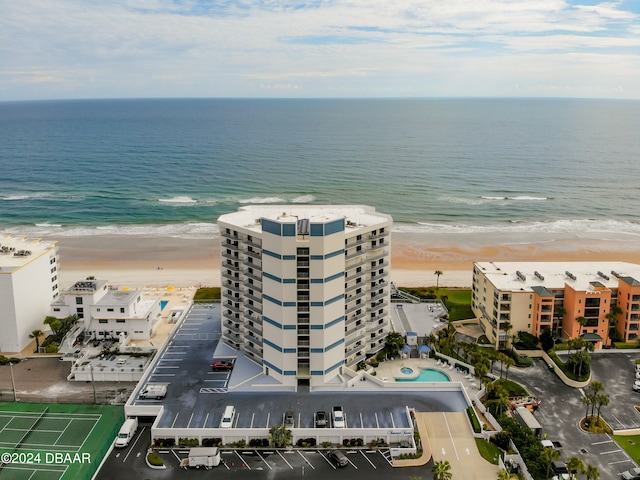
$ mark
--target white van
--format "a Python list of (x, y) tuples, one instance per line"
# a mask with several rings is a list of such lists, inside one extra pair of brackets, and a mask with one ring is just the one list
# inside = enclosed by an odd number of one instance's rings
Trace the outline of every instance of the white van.
[(135, 434), (138, 426), (138, 422), (137, 418), (128, 418), (124, 423), (119, 431), (118, 435), (115, 442), (115, 447), (119, 448), (123, 448), (129, 445), (131, 440)]
[(233, 424), (235, 417), (235, 408), (232, 406), (226, 406), (220, 423), (220, 428), (231, 428)]

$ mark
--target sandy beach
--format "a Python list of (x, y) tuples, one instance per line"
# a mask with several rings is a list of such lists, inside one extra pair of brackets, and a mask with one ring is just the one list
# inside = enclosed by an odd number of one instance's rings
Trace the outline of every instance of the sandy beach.
[[(443, 271), (438, 283), (444, 287), (471, 287), (473, 261), (625, 261), (640, 264), (640, 246), (635, 236), (618, 236), (610, 238), (603, 234), (560, 237), (542, 234), (489, 235), (469, 234), (434, 234), (394, 233), (392, 240), (392, 280), (399, 286), (430, 286), (436, 283), (435, 270)], [(102, 236), (62, 237), (58, 239), (61, 264), (60, 278), (63, 288), (88, 276), (109, 280), (112, 284), (122, 286), (155, 287), (220, 286), (219, 238), (193, 239), (137, 235), (107, 235)]]

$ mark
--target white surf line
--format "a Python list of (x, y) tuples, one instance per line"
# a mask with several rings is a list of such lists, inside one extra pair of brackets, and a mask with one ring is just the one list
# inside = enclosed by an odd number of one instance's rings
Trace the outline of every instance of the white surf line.
[(454, 451), (456, 455), (456, 459), (459, 461), (460, 460), (451, 431), (447, 419), (446, 421), (446, 416), (444, 412), (442, 414), (449, 433)]
[[(301, 450), (297, 450), (297, 452), (311, 468), (315, 470), (315, 468), (309, 461), (300, 451)], [(323, 457), (324, 459), (324, 456)]]
[(268, 466), (270, 470), (274, 470), (273, 469), (269, 463), (263, 458), (259, 451), (256, 450), (256, 451), (258, 455), (264, 463)]
[(285, 458), (280, 452), (276, 450), (276, 452), (290, 468), (291, 469), (293, 470), (294, 468)]
[(377, 469), (377, 467), (366, 455), (362, 450), (359, 450), (360, 454), (369, 462), (374, 469)]

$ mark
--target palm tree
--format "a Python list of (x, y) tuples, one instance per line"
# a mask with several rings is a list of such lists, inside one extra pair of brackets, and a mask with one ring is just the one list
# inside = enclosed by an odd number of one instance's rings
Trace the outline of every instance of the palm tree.
[(499, 471), (498, 474), (497, 480), (511, 480), (514, 478), (513, 475), (508, 468), (505, 467), (505, 469)]
[(274, 425), (269, 431), (269, 436), (270, 444), (275, 447), (280, 448), (287, 446), (291, 443), (292, 436), (292, 432), (283, 425)]
[(506, 370), (505, 377), (506, 380), (508, 380), (508, 372), (510, 367), (515, 365), (515, 360), (509, 356), (505, 355), (503, 359), (501, 359), (501, 361), (504, 365)]
[(567, 459), (567, 468), (572, 476), (572, 478), (575, 478), (576, 474), (580, 472), (584, 472), (585, 468), (584, 462), (579, 458), (574, 456)]
[(588, 320), (586, 317), (582, 316), (577, 316), (575, 320), (580, 326), (580, 332), (581, 336), (583, 334), (583, 330), (586, 325), (588, 321)]
[(605, 388), (602, 382), (596, 381), (594, 381), (589, 384), (589, 387), (592, 393), (592, 399), (594, 400), (592, 403), (591, 413), (591, 417), (595, 416), (594, 415), (595, 404), (598, 396), (601, 392), (604, 392)]
[(39, 338), (43, 335), (43, 331), (39, 329), (34, 329), (29, 336), (30, 339), (35, 339), (36, 343), (36, 352), (38, 352), (40, 347)]
[(443, 273), (442, 271), (438, 270), (437, 269), (434, 273), (434, 276), (435, 274), (437, 278), (436, 293), (438, 292), (439, 284), (439, 278)]
[(589, 417), (588, 414), (590, 405), (593, 405), (594, 401), (593, 395), (586, 393), (585, 393), (583, 397), (580, 400), (580, 402), (586, 405), (585, 420), (586, 422)]
[(597, 468), (590, 464), (587, 464), (586, 469), (584, 470), (587, 480), (598, 480), (600, 476), (600, 472)]
[(552, 462), (560, 459), (560, 454), (558, 450), (551, 448), (544, 448), (541, 453), (541, 457), (545, 462), (547, 466), (546, 477), (544, 478), (549, 478), (550, 471)]
[(443, 460), (441, 461), (434, 461), (434, 464), (432, 468), (432, 472), (434, 476), (434, 480), (452, 480), (451, 467), (451, 463), (447, 460)]
[(610, 402), (610, 397), (604, 393), (596, 396), (596, 401), (597, 421), (596, 425), (599, 425), (600, 421), (600, 411), (603, 406), (608, 406)]

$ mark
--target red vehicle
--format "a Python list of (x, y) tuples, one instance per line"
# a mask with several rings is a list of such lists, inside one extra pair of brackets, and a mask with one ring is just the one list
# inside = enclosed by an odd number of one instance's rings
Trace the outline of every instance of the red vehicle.
[(225, 371), (232, 370), (233, 368), (233, 362), (231, 361), (224, 360), (220, 360), (218, 361), (214, 361), (211, 366), (214, 371)]

